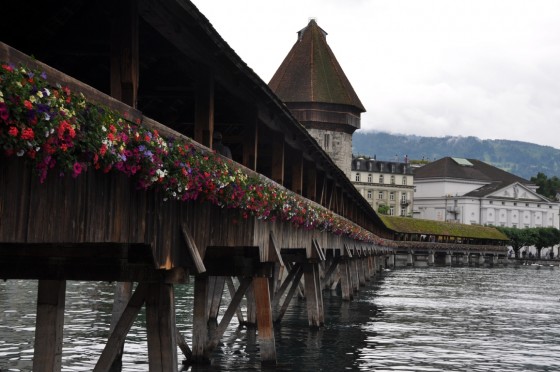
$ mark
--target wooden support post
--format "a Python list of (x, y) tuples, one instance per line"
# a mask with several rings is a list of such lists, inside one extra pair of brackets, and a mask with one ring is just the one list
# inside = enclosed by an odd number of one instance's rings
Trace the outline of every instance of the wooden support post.
[(203, 67), (199, 67), (201, 71), (198, 72), (198, 79), (196, 88), (195, 107), (194, 140), (210, 148), (212, 147), (212, 137), (214, 129), (214, 76), (212, 72), (207, 70)]
[(261, 357), (261, 362), (263, 365), (272, 366), (276, 365), (276, 354), (272, 314), (268, 281), (267, 277), (255, 277), (253, 280), (253, 286), (255, 294), (255, 299), (257, 311), (257, 323), (258, 335)]
[(305, 288), (305, 294), (308, 316), (309, 326), (313, 328), (318, 328), (322, 325), (321, 322), (320, 309), (323, 307), (318, 303), (322, 301), (322, 297), (321, 288), (317, 288), (317, 284), (315, 276), (318, 275), (318, 263), (303, 263)]
[(48, 372), (61, 370), (63, 332), (66, 282), (55, 280), (39, 280), (37, 300), (37, 309), (33, 363), (33, 372)]
[(246, 313), (247, 318), (246, 323), (247, 327), (253, 327), (253, 328), (257, 326), (257, 312), (255, 298), (254, 289), (252, 283), (251, 284), (246, 292), (247, 306), (247, 315)]
[(217, 323), (218, 316), (225, 283), (225, 276), (210, 276), (209, 279), (209, 292), (208, 296), (209, 302), (209, 323), (215, 322)]
[(146, 318), (148, 349), (149, 363), (149, 370), (159, 372), (178, 371), (176, 333), (174, 297), (173, 284), (154, 283), (156, 284), (149, 284), (149, 289), (146, 298)]
[(273, 269), (272, 276), (269, 280), (270, 294), (272, 298), (274, 298), (278, 287), (280, 284), (283, 273), (285, 266), (282, 258), (279, 244), (273, 231), (270, 231), (269, 236), (269, 242), (268, 247), (264, 249), (265, 254), (262, 259), (263, 262), (273, 262)]
[(219, 324), (205, 348), (205, 352), (207, 355), (208, 360), (209, 358), (209, 354), (215, 349), (226, 330), (234, 314), (239, 307), (242, 299), (245, 294), (251, 283), (251, 278), (243, 278), (240, 283), (240, 285), (234, 295)]
[(326, 289), (332, 285), (333, 280), (331, 280), (333, 273), (335, 273), (337, 268), (340, 261), (340, 256), (337, 256), (329, 260), (330, 265), (327, 270), (323, 279), (323, 281), (322, 288)]
[(137, 108), (137, 98), (139, 75), (139, 29), (138, 2), (133, 0), (126, 0), (111, 3), (113, 7), (112, 11), (111, 40), (111, 73), (110, 82), (111, 96), (134, 108)]
[(360, 259), (360, 284), (361, 286), (365, 286), (367, 281), (369, 280), (369, 279), (367, 275), (367, 258), (363, 253)]
[[(296, 264), (290, 272), (290, 274), (294, 273), (290, 288), (282, 305), (274, 321), (279, 324), (284, 315), (290, 302), (299, 286), (300, 281), (303, 275), (303, 269), (300, 264)], [(289, 276), (283, 284), (290, 283)], [(280, 301), (281, 294), (277, 294), (277, 300)]]
[(301, 151), (296, 151), (294, 150), (291, 157), (292, 161), (292, 181), (291, 190), (296, 193), (302, 195), (303, 193), (303, 157)]
[(176, 327), (176, 341), (177, 345), (181, 350), (182, 351), (185, 358), (185, 359), (190, 361), (192, 358), (192, 351), (188, 345), (185, 339), (178, 329)]
[(315, 163), (305, 161), (305, 194), (306, 198), (313, 201), (317, 201), (317, 174), (316, 167)]
[(283, 185), (284, 179), (284, 136), (280, 133), (274, 133), (272, 140), (272, 151), (271, 178), (276, 182), (281, 185)]
[(353, 293), (351, 285), (350, 261), (346, 256), (341, 261), (339, 265), (340, 269), (340, 278), (342, 297), (343, 301), (350, 301), (353, 297)]
[[(112, 315), (110, 327), (110, 332), (114, 332), (113, 331), (116, 325), (128, 303), (131, 297), (132, 293), (132, 287), (133, 283), (129, 282), (117, 282), (115, 288)], [(122, 367), (122, 358), (124, 347), (124, 343), (120, 347), (116, 355), (110, 368), (110, 372), (117, 372), (121, 371)]]
[[(236, 290), (233, 281), (232, 277), (227, 276), (229, 277), (226, 277), (226, 282), (231, 299), (235, 296)], [(236, 313), (239, 324), (243, 324), (245, 322), (243, 316), (241, 309), (237, 306)]]
[(247, 130), (244, 136), (243, 141), (243, 160), (242, 158), (243, 165), (252, 170), (257, 171), (258, 144), (258, 132), (259, 126), (258, 115), (256, 110), (250, 110), (247, 120)]
[(113, 362), (124, 344), (125, 339), (136, 317), (144, 303), (147, 292), (147, 284), (139, 283), (129, 301), (117, 321), (94, 369), (94, 372), (98, 372), (110, 370), (115, 363)]
[(195, 363), (209, 363), (209, 359), (205, 356), (205, 349), (208, 337), (207, 313), (207, 299), (208, 277), (204, 275), (195, 276), (194, 291), (193, 327), (192, 350), (192, 361)]

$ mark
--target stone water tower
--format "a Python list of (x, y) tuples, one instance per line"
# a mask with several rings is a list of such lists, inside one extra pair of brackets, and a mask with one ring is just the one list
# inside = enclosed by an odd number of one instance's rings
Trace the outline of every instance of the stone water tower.
[(352, 135), (355, 130), (360, 128), (360, 116), (365, 109), (336, 59), (326, 40), (327, 33), (317, 25), (313, 18), (306, 27), (298, 32), (298, 39), (270, 81), (269, 86), (287, 106), (295, 117), (310, 133), (349, 178), (351, 173), (352, 149)]

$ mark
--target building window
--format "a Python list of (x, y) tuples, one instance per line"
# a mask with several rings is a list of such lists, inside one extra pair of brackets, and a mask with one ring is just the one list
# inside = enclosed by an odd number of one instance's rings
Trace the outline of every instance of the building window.
[(401, 196), (401, 202), (406, 203), (407, 201), (407, 197), (406, 193), (403, 193)]
[(493, 204), (493, 201), (489, 201), (489, 204)]
[(406, 216), (406, 208), (401, 208), (401, 214), (399, 215), (403, 216)]
[[(325, 133), (324, 136), (324, 146), (326, 150), (330, 150), (331, 144), (331, 140), (330, 135), (329, 133)], [(359, 162), (357, 162), (357, 167), (359, 167)]]
[(368, 183), (372, 183), (372, 175), (370, 174), (368, 174), (367, 181)]
[(382, 184), (384, 183), (384, 177), (385, 176), (381, 175), (379, 177), (379, 183)]
[(514, 202), (513, 205), (516, 206), (517, 206), (517, 202)]
[(407, 180), (406, 176), (403, 176), (402, 181), (402, 185), (407, 185)]
[(395, 166), (393, 163), (391, 166), (391, 172), (394, 173), (395, 173)]
[(391, 176), (390, 181), (390, 183), (394, 185), (395, 183), (395, 176)]
[(395, 194), (394, 192), (390, 192), (390, 200), (393, 201), (395, 200)]
[(528, 207), (531, 205), (528, 203), (526, 203), (525, 206)]
[(372, 198), (372, 192), (373, 191), (369, 190), (367, 192), (367, 198), (370, 199)]
[(378, 195), (378, 199), (382, 200), (383, 198), (384, 200), (384, 193), (383, 191), (379, 191)]
[(505, 205), (505, 202), (503, 201), (500, 203), (503, 205)]
[(360, 182), (360, 173), (356, 173), (355, 177), (355, 181), (358, 182)]
[(391, 206), (389, 210), (389, 215), (392, 215), (390, 216), (394, 215), (394, 207)]

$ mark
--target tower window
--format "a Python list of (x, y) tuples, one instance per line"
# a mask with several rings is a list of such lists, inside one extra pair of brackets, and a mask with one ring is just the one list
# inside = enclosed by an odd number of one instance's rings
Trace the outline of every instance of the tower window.
[(324, 136), (324, 144), (325, 150), (330, 150), (331, 148), (331, 138), (329, 133), (325, 133)]

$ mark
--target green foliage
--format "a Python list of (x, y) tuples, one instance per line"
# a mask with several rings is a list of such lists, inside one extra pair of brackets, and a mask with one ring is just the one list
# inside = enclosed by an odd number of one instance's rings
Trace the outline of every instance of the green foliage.
[(390, 210), (390, 207), (386, 205), (380, 205), (378, 208), (377, 212), (380, 214), (384, 215), (388, 215)]
[(521, 248), (528, 246), (534, 246), (537, 250), (537, 257), (540, 257), (542, 248), (553, 246), (560, 243), (560, 230), (553, 227), (544, 227), (520, 229), (507, 227), (498, 227), (497, 229), (504, 233), (510, 240), (510, 243), (515, 253), (515, 257), (519, 259), (519, 252)]
[(540, 187), (537, 190), (538, 193), (554, 201), (558, 201), (557, 195), (560, 191), (560, 179), (556, 176), (549, 178), (543, 173), (539, 172), (536, 177), (531, 177), (530, 181), (534, 183)]

